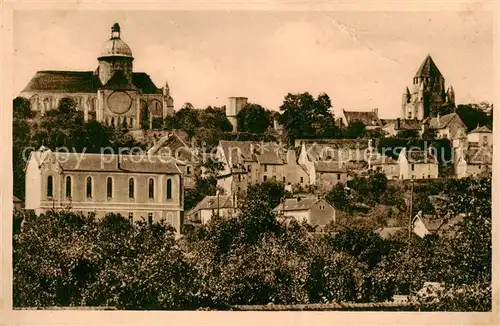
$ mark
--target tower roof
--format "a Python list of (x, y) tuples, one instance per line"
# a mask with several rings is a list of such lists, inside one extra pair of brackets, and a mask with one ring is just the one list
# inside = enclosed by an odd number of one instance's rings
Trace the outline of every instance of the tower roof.
[(132, 52), (128, 44), (123, 41), (120, 36), (120, 32), (121, 30), (119, 24), (115, 23), (111, 28), (111, 37), (104, 45), (100, 54), (100, 58), (105, 57), (128, 57), (132, 58)]
[(427, 55), (427, 56), (419, 68), (415, 75), (415, 77), (443, 77), (430, 55)]

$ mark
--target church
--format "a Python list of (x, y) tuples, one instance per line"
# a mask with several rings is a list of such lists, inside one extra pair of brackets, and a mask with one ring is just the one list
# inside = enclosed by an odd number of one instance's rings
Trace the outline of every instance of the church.
[(131, 49), (121, 38), (120, 24), (116, 23), (111, 27), (111, 37), (104, 45), (98, 59), (98, 68), (94, 71), (38, 71), (19, 95), (29, 100), (33, 111), (41, 114), (57, 108), (59, 101), (63, 98), (71, 98), (76, 102), (78, 110), (83, 111), (85, 121), (93, 119), (110, 126), (125, 126), (130, 129), (140, 129), (141, 118), (146, 117), (150, 120), (160, 117), (162, 118), (174, 114), (173, 99), (170, 95), (170, 91), (167, 81), (163, 88), (158, 88), (146, 73), (133, 71), (133, 58)]

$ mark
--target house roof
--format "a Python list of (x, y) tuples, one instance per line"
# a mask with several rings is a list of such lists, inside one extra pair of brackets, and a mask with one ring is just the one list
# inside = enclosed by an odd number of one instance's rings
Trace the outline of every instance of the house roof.
[(458, 118), (461, 123), (462, 121), (462, 125), (465, 126), (465, 125), (458, 114), (454, 112), (449, 114), (437, 117), (433, 117), (428, 119), (427, 122), (429, 126), (430, 127), (437, 130), (446, 128), (449, 124), (454, 118)]
[(295, 146), (297, 147), (304, 143), (306, 147), (313, 146), (313, 145), (320, 146), (327, 146), (331, 148), (347, 148), (354, 149), (358, 148), (360, 149), (364, 149), (368, 148), (368, 139), (297, 139), (295, 142)]
[(428, 56), (426, 57), (417, 71), (415, 75), (415, 77), (443, 77), (430, 55), (426, 55)]
[(172, 161), (164, 157), (143, 155), (130, 155), (100, 154), (78, 153), (54, 152), (48, 150), (33, 152), (30, 154), (37, 156), (32, 158), (41, 164), (49, 160), (58, 164), (63, 171), (85, 171), (108, 172), (128, 172), (143, 173), (166, 174), (180, 174), (181, 172), (176, 164)]
[(327, 173), (346, 173), (347, 171), (345, 164), (342, 164), (342, 162), (327, 162), (319, 161), (314, 163), (314, 167), (316, 172)]
[(479, 127), (478, 125), (478, 127), (471, 131), (470, 133), (492, 133), (492, 130), (490, 129), (486, 126), (483, 126)]
[(274, 212), (287, 211), (297, 211), (308, 210), (312, 208), (314, 204), (315, 204), (320, 200), (319, 198), (310, 196), (311, 197), (303, 197), (291, 198), (285, 199), (284, 203), (279, 204), (278, 206), (273, 209)]
[(398, 119), (386, 119), (384, 120), (385, 126), (395, 125), (394, 126), (396, 131), (397, 130), (420, 130), (421, 128), (422, 123), (420, 121), (413, 119), (399, 119), (399, 124), (399, 128), (397, 128), (397, 121)]
[(227, 160), (232, 162), (233, 166), (247, 162), (258, 162), (261, 164), (284, 164), (284, 158), (286, 157), (286, 153), (278, 144), (271, 142), (234, 141), (228, 141), (222, 140), (218, 143), (222, 149)]
[[(97, 74), (92, 71), (38, 71), (33, 77), (21, 93), (31, 92), (30, 93), (42, 92), (65, 93), (95, 93), (103, 86)], [(147, 74), (142, 72), (134, 72), (132, 76), (132, 84), (143, 93), (148, 94), (156, 94), (161, 93), (161, 90), (157, 88), (153, 82)], [(115, 84), (117, 80), (112, 83)]]
[(398, 163), (397, 161), (392, 158), (388, 156), (377, 153), (378, 154), (373, 155), (370, 159), (372, 165), (383, 165), (392, 164), (397, 165)]
[(406, 156), (408, 160), (409, 163), (414, 163), (412, 164), (419, 163), (429, 163), (436, 164), (438, 163), (436, 157), (427, 151), (421, 150), (410, 150), (406, 152)]
[(348, 123), (355, 122), (353, 121), (358, 121), (362, 122), (365, 126), (381, 126), (383, 125), (376, 112), (372, 111), (348, 111), (344, 110), (344, 116), (345, 116)]
[(218, 196), (205, 196), (195, 207), (190, 210), (187, 214), (189, 216), (201, 210), (214, 210), (226, 208), (236, 208), (235, 201), (235, 197), (228, 195), (220, 195)]
[(137, 87), (131, 83), (129, 81), (126, 77), (123, 71), (117, 71), (107, 82), (107, 83), (102, 87), (106, 89), (117, 90), (137, 90)]
[[(183, 137), (182, 133), (174, 132), (170, 132), (169, 134), (160, 138), (148, 151), (148, 155), (156, 155), (163, 154), (172, 156), (176, 156), (175, 159), (180, 161), (184, 163), (189, 162), (197, 161), (199, 157), (194, 149), (187, 145)], [(161, 150), (164, 148), (166, 150)]]
[(470, 147), (464, 152), (465, 156), (465, 161), (469, 164), (492, 164), (493, 154), (492, 150), (486, 147)]

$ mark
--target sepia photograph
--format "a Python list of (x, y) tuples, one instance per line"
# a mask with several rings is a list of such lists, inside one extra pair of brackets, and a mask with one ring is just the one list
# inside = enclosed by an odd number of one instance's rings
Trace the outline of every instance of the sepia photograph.
[(11, 300), (13, 310), (281, 311), (492, 312), (492, 208), (495, 14), (485, 10), (454, 11), (212, 10), (14, 10), (12, 20), (12, 93), (5, 93), (12, 106), (11, 123), (12, 169), (12, 227)]

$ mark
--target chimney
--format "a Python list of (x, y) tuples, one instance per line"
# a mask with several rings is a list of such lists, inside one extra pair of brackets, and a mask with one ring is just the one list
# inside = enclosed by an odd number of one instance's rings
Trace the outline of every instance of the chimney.
[(400, 130), (401, 128), (401, 120), (402, 119), (398, 118), (396, 120), (395, 128), (396, 130)]

